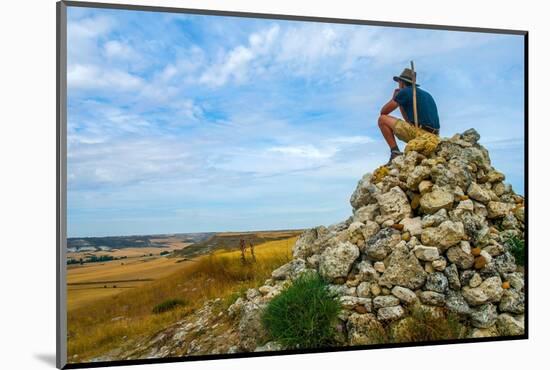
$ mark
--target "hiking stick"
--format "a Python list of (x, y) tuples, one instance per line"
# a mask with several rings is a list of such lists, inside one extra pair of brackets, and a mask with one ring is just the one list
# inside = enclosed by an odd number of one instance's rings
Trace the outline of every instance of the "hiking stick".
[(416, 78), (414, 68), (414, 63), (415, 62), (411, 61), (412, 79), (413, 100), (413, 108), (414, 122), (416, 127), (418, 127), (418, 118), (417, 107), (416, 86)]

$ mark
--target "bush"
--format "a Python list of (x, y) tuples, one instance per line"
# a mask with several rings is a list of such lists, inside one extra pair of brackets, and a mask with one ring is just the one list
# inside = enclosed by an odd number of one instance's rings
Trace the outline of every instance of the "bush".
[(262, 323), (272, 338), (287, 348), (316, 348), (329, 346), (334, 344), (335, 326), (341, 306), (338, 300), (329, 296), (326, 282), (316, 273), (304, 274), (269, 303), (262, 316)]
[(158, 314), (172, 310), (179, 306), (184, 306), (188, 303), (183, 300), (179, 299), (169, 299), (161, 303), (154, 306), (153, 311), (154, 314)]
[(386, 340), (393, 343), (406, 342), (416, 342), (445, 340), (465, 338), (467, 331), (466, 327), (461, 321), (459, 316), (444, 309), (439, 309), (435, 311), (418, 306), (413, 306), (410, 311), (410, 316), (393, 324), (389, 331), (389, 338)]
[(521, 266), (524, 266), (525, 258), (525, 245), (524, 240), (521, 239), (515, 236), (511, 236), (506, 242), (510, 252), (514, 257), (517, 264)]

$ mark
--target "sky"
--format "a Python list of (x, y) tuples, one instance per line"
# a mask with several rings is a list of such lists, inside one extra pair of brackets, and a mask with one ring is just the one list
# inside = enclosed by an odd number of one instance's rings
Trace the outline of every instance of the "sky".
[(68, 168), (68, 237), (307, 228), (341, 221), (352, 215), (349, 198), (361, 176), (387, 161), (389, 152), (376, 124), (380, 109), (391, 97), (397, 84), (391, 79), (414, 60), (420, 86), (431, 93), (437, 103), (444, 137), (474, 127), (481, 135), (481, 143), (490, 150), (492, 164), (506, 175), (506, 179), (520, 195), (524, 193), (524, 71), (523, 36), (370, 26), (68, 7)]

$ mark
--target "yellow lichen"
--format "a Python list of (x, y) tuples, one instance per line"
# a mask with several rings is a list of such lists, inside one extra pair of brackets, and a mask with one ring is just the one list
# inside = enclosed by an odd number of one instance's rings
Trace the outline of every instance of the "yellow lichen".
[(411, 151), (415, 151), (426, 156), (428, 156), (435, 151), (440, 141), (438, 136), (427, 132), (423, 130), (417, 137), (409, 141), (405, 148), (405, 154)]
[(375, 170), (372, 176), (372, 181), (373, 183), (377, 183), (381, 181), (382, 179), (388, 175), (390, 171), (388, 167), (384, 166), (381, 166)]

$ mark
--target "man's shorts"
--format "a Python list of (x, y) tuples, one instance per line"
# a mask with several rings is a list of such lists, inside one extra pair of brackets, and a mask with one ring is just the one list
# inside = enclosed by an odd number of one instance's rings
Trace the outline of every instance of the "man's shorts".
[(410, 124), (401, 119), (398, 119), (394, 127), (394, 132), (397, 138), (405, 142), (408, 142), (426, 133), (427, 132)]

